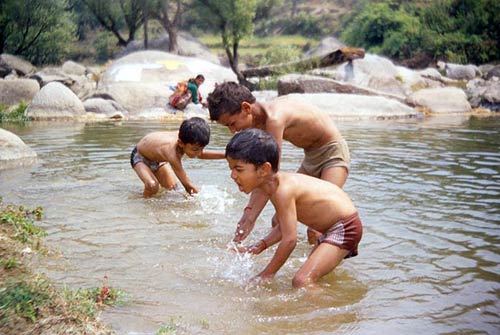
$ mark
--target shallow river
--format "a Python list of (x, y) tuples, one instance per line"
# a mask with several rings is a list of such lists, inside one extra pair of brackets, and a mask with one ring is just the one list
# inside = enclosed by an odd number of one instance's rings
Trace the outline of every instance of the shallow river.
[[(100, 286), (106, 276), (108, 284), (127, 293), (126, 304), (104, 310), (101, 318), (120, 334), (155, 334), (161, 327), (180, 334), (500, 334), (500, 118), (473, 119), (430, 119), (395, 121), (339, 121), (337, 125), (349, 143), (353, 160), (352, 171), (345, 187), (357, 206), (364, 224), (364, 234), (357, 257), (348, 260), (322, 281), (318, 290), (294, 290), (290, 281), (310, 250), (303, 225), (299, 230), (299, 244), (272, 284), (259, 287), (247, 285), (249, 279), (265, 266), (272, 255), (271, 250), (252, 258), (227, 252), (226, 248), (247, 198), (231, 180), (226, 160), (207, 161), (185, 158), (184, 165), (189, 176), (202, 190), (196, 197), (188, 198), (180, 191), (163, 192), (153, 199), (142, 199), (142, 184), (128, 164), (130, 151), (140, 137), (151, 131), (162, 129), (177, 130), (179, 122), (142, 122), (83, 124), (53, 123), (3, 126), (17, 134), (37, 152), (40, 161), (33, 166), (0, 172), (0, 195), (7, 202), (44, 207), (44, 217), (41, 223), (49, 233), (45, 244), (60, 251), (61, 257), (41, 261), (41, 270), (57, 282), (73, 288)], [(285, 144), (282, 169), (295, 170), (300, 163), (302, 151)], [(212, 138), (209, 148), (222, 150), (230, 137), (227, 129), (212, 123)], [(249, 240), (257, 240), (267, 232), (273, 212), (268, 204)]]

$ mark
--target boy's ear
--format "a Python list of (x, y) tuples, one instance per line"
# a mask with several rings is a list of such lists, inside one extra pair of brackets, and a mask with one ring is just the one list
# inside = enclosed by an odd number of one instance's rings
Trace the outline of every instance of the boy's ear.
[(263, 176), (270, 174), (272, 171), (272, 167), (271, 163), (267, 162), (265, 162), (265, 163), (259, 166), (258, 171), (258, 175), (262, 177)]
[(252, 104), (249, 103), (245, 101), (244, 100), (241, 104), (241, 110), (247, 113), (248, 114), (250, 114), (252, 110)]

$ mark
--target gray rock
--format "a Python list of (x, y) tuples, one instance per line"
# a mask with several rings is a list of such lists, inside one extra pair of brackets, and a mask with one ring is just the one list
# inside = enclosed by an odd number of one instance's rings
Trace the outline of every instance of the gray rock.
[(324, 77), (307, 75), (293, 74), (288, 74), (278, 78), (278, 95), (284, 95), (294, 93), (332, 93), (355, 94), (375, 96), (382, 96), (395, 99), (401, 102), (405, 102), (405, 96), (398, 96), (370, 89), (347, 83), (342, 82)]
[(320, 44), (315, 48), (311, 50), (310, 50), (304, 54), (304, 57), (310, 57), (323, 55), (329, 53), (342, 47), (345, 47), (345, 44), (338, 40), (337, 38), (333, 37), (326, 37), (320, 41)]
[(500, 110), (500, 80), (488, 80), (488, 81), (478, 78), (477, 78), (468, 82), (466, 92), (470, 102), (471, 106), (475, 108), (480, 107), (484, 107), (496, 111)]
[(448, 63), (438, 62), (438, 67), (445, 70), (446, 76), (451, 79), (460, 80), (470, 80), (476, 77), (482, 75), (478, 67), (470, 64), (466, 65), (450, 63)]
[(315, 94), (291, 94), (281, 98), (296, 99), (314, 105), (328, 113), (333, 119), (388, 119), (399, 118), (418, 117), (423, 114), (415, 109), (394, 100), (378, 96), (367, 96), (351, 94), (319, 93)]
[(236, 80), (235, 74), (229, 69), (201, 59), (184, 57), (158, 51), (140, 51), (119, 59), (112, 63), (106, 70), (99, 82), (97, 94), (106, 94), (111, 97), (128, 111), (131, 119), (143, 117), (145, 111), (161, 109), (167, 114), (166, 107), (168, 102), (168, 98), (172, 93), (169, 87), (174, 86), (180, 81), (194, 77), (198, 74), (203, 74), (206, 79), (204, 83), (200, 88), (200, 92), (205, 100), (217, 82), (222, 82), (226, 80)]
[(116, 101), (99, 98), (92, 98), (84, 101), (83, 103), (86, 113), (92, 113), (102, 115), (110, 119), (126, 119), (128, 116), (128, 112), (120, 105)]
[[(17, 72), (20, 75), (25, 76), (36, 71), (36, 68), (29, 62), (25, 60), (20, 57), (4, 53), (0, 55), (0, 75), (3, 77), (13, 71)], [(1, 75), (2, 71), (5, 75)]]
[(495, 65), (497, 66), (494, 66), (487, 71), (484, 77), (487, 80), (493, 79), (495, 77), (499, 79), (500, 79), (500, 65)]
[(69, 88), (58, 82), (51, 82), (42, 88), (35, 96), (25, 112), (25, 116), (34, 120), (76, 120), (83, 116), (85, 112), (83, 104), (80, 100)]
[(65, 62), (62, 66), (62, 71), (67, 74), (70, 74), (84, 76), (86, 73), (86, 68), (82, 65), (70, 60)]
[(40, 88), (39, 83), (35, 80), (28, 79), (24, 79), (2, 80), (0, 78), (0, 103), (8, 106), (12, 106), (20, 103), (21, 102), (31, 102), (34, 96), (39, 92)]
[(441, 88), (432, 88), (419, 90), (410, 96), (409, 99), (413, 104), (423, 107), (430, 111), (430, 113), (441, 114), (466, 113), (471, 111), (471, 106), (464, 91), (458, 88), (452, 87), (445, 87)]
[[(178, 46), (179, 56), (194, 57), (206, 60), (216, 64), (220, 65), (220, 61), (217, 55), (212, 54), (209, 48), (187, 32), (179, 32), (178, 37)], [(168, 34), (166, 34), (156, 39), (150, 40), (148, 44), (148, 50), (155, 50), (167, 52), (169, 51), (169, 38)], [(135, 52), (144, 50), (144, 43), (141, 41), (131, 41), (122, 52), (117, 55), (117, 59)]]
[(31, 164), (36, 161), (37, 153), (28, 146), (15, 134), (4, 129), (0, 128), (0, 170), (5, 169), (12, 168), (23, 165)]

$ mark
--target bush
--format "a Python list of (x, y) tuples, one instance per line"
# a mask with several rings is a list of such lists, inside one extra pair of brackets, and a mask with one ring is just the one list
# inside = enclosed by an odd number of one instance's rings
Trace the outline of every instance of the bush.
[(299, 60), (301, 55), (302, 55), (302, 51), (298, 48), (294, 46), (288, 45), (276, 45), (267, 50), (262, 57), (259, 62), (259, 66), (263, 66), (268, 65), (285, 63)]
[(346, 29), (341, 36), (346, 43), (365, 48), (372, 52), (380, 52), (388, 56), (400, 59), (411, 58), (420, 55), (431, 55), (435, 59), (444, 59), (460, 63), (482, 63), (496, 60), (500, 57), (498, 28), (500, 21), (497, 14), (500, 10), (500, 2), (491, 0), (474, 0), (454, 1), (436, 1), (429, 6), (418, 8), (411, 4), (405, 3), (400, 6), (389, 3), (371, 3), (367, 1), (363, 1), (360, 6), (348, 20)]
[(95, 44), (95, 58), (96, 62), (100, 63), (104, 63), (109, 59), (113, 58), (114, 55), (115, 41), (111, 33), (107, 31), (102, 31), (97, 34)]
[(6, 105), (0, 105), (0, 123), (5, 122), (10, 122), (25, 121), (26, 119), (24, 115), (26, 109), (28, 105), (24, 102), (20, 102), (15, 108), (10, 111), (8, 109)]

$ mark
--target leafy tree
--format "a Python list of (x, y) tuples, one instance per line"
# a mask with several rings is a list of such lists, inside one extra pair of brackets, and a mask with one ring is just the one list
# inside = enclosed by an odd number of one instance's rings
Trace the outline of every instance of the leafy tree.
[(247, 81), (239, 69), (239, 58), (238, 49), (241, 41), (244, 37), (251, 36), (254, 28), (253, 23), (258, 3), (258, 0), (197, 0), (199, 4), (205, 7), (208, 12), (204, 19), (211, 21), (221, 35), (222, 43), (229, 61), (231, 69), (237, 75), (238, 81), (242, 84), (252, 87), (251, 83)]
[(183, 12), (183, 5), (181, 0), (157, 0), (151, 5), (152, 7), (151, 16), (159, 21), (163, 27), (167, 32), (169, 36), (169, 52), (177, 54), (178, 52), (178, 30), (180, 25)]
[(347, 21), (347, 26), (341, 37), (349, 44), (363, 47), (373, 52), (401, 59), (408, 58), (423, 54), (428, 55), (430, 59), (445, 59), (461, 63), (473, 62), (480, 63), (498, 60), (500, 56), (499, 16), (500, 4), (497, 0), (435, 0), (431, 5), (417, 5), (409, 1), (386, 1), (375, 3), (367, 1), (362, 1), (359, 7)]
[(0, 53), (6, 52), (17, 55), (21, 55), (35, 64), (54, 63), (58, 62), (64, 58), (69, 52), (69, 47), (75, 39), (76, 26), (74, 23), (74, 18), (71, 12), (67, 11), (68, 5), (67, 0), (40, 0), (36, 1), (28, 0), (2, 0), (0, 3)]
[[(143, 1), (137, 0), (80, 0), (95, 17), (102, 27), (114, 34), (118, 41), (118, 45), (125, 46), (133, 40), (137, 31), (143, 23)], [(123, 36), (122, 33), (123, 28), (128, 32), (128, 36)]]

